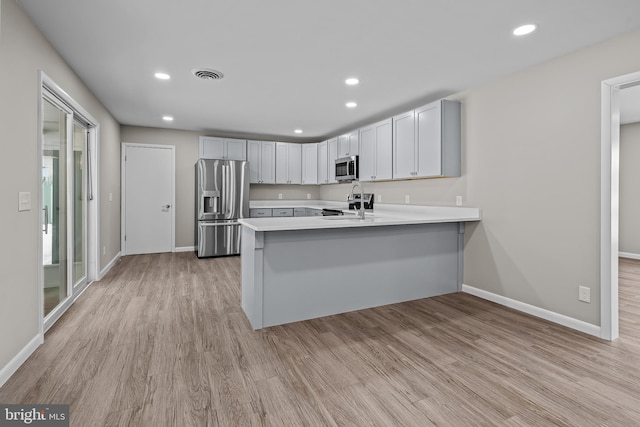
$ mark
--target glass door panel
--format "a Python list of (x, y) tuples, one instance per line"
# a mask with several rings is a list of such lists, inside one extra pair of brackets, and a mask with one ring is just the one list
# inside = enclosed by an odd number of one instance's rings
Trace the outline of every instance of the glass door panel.
[(43, 214), (43, 259), (44, 281), (44, 313), (45, 317), (68, 296), (67, 245), (67, 128), (69, 114), (44, 98), (43, 103), (43, 121), (42, 174)]
[(86, 230), (86, 218), (87, 208), (86, 185), (87, 181), (85, 173), (87, 138), (87, 129), (77, 122), (73, 122), (73, 168), (72, 173), (73, 185), (72, 189), (73, 195), (72, 203), (73, 215), (73, 234), (74, 238), (73, 247), (73, 258), (72, 281), (74, 287), (82, 284), (86, 281), (87, 273), (87, 266), (86, 255), (87, 251)]

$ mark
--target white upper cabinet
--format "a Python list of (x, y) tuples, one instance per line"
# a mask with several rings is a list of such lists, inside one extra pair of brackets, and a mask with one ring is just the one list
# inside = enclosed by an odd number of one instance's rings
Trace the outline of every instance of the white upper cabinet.
[(358, 155), (359, 149), (359, 139), (358, 130), (342, 135), (338, 137), (338, 158), (349, 156)]
[(314, 184), (318, 184), (318, 143), (307, 143), (305, 144), (301, 144), (302, 152), (302, 184), (307, 185)]
[(276, 170), (275, 179), (277, 184), (301, 184), (302, 180), (302, 170), (301, 163), (302, 159), (301, 152), (301, 144), (293, 143), (288, 143), (276, 142)]
[(392, 119), (388, 119), (360, 129), (359, 180), (364, 181), (388, 180), (392, 179)]
[(328, 141), (324, 141), (318, 144), (318, 152), (317, 156), (318, 158), (317, 164), (317, 168), (318, 184), (325, 184), (329, 182), (328, 144)]
[(393, 117), (393, 179), (411, 178), (415, 176), (416, 166), (416, 157), (415, 132), (414, 111), (410, 111)]
[(440, 100), (412, 111), (393, 118), (393, 178), (397, 179), (423, 177), (460, 176), (460, 142), (461, 138), (460, 103), (455, 101)]
[(262, 183), (271, 184), (275, 183), (275, 142), (265, 141), (252, 141), (250, 139), (247, 143), (248, 150), (248, 157), (251, 183)]
[(247, 144), (246, 140), (214, 137), (207, 137), (201, 136), (199, 140), (199, 154), (200, 158), (209, 159), (242, 160), (247, 160)]
[(329, 183), (337, 183), (335, 175), (335, 162), (338, 157), (338, 138), (332, 138), (327, 141), (328, 149), (328, 179)]

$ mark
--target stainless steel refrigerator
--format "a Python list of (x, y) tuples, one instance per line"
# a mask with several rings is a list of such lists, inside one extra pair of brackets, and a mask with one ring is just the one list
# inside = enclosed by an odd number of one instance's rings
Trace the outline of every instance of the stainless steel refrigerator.
[(196, 184), (196, 230), (197, 256), (200, 258), (240, 254), (241, 225), (237, 222), (239, 218), (249, 217), (249, 186), (248, 161), (239, 161), (199, 159), (195, 166)]

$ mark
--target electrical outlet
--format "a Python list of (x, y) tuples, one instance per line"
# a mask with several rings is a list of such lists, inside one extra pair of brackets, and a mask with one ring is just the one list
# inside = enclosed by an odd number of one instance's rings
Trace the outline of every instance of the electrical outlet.
[(309, 193), (307, 193), (307, 199), (311, 199), (311, 194)]
[(108, 196), (109, 202), (112, 202), (113, 200), (113, 193), (109, 193)]
[(405, 195), (405, 203), (408, 204), (410, 203), (410, 197), (409, 195)]
[(462, 206), (462, 196), (456, 196), (456, 205), (458, 206)]
[(380, 203), (382, 202), (382, 197), (379, 193), (377, 197), (377, 202)]
[(590, 288), (588, 287), (583, 286), (579, 286), (579, 301), (590, 303)]
[(278, 193), (278, 199), (282, 199), (283, 197), (282, 193)]
[(106, 246), (103, 246), (103, 249), (102, 254), (105, 255), (106, 255)]

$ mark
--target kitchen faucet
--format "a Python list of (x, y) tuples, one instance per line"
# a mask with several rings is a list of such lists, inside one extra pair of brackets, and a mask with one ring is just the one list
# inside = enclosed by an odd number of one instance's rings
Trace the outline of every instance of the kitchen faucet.
[(353, 181), (353, 184), (351, 190), (351, 194), (353, 194), (353, 191), (355, 187), (359, 187), (360, 189), (360, 206), (359, 210), (358, 215), (361, 219), (365, 219), (364, 198), (364, 193), (362, 184), (359, 181), (355, 180), (357, 181)]

